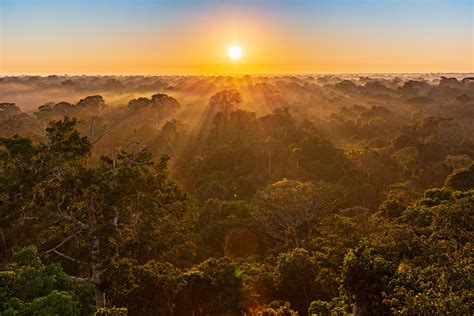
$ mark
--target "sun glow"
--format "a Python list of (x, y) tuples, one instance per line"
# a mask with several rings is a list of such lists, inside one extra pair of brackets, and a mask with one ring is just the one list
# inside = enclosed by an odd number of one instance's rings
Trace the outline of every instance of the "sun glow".
[(231, 59), (236, 60), (240, 59), (242, 55), (242, 50), (240, 46), (236, 45), (233, 45), (229, 47), (228, 51), (228, 55)]

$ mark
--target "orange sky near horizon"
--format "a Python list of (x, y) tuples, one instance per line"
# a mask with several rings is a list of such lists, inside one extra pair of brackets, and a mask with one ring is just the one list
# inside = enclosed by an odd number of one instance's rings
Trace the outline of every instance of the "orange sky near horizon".
[[(96, 16), (78, 21), (71, 7), (62, 7), (53, 1), (63, 16), (55, 23), (41, 15), (25, 21), (29, 8), (4, 5), (2, 12), (1, 49), (1, 74), (248, 74), (320, 73), (423, 72), (474, 72), (474, 42), (473, 31), (465, 30), (466, 25), (472, 24), (472, 19), (456, 8), (441, 13), (435, 12), (421, 18), (428, 22), (438, 20), (439, 24), (417, 26), (416, 19), (408, 23), (395, 16), (386, 21), (382, 18), (367, 20), (363, 16), (349, 19), (349, 15), (360, 8), (328, 11), (332, 16), (317, 15), (318, 11), (308, 4), (308, 13), (291, 7), (270, 11), (264, 7), (228, 6), (199, 8), (194, 11), (187, 6), (183, 8), (157, 7), (157, 19), (163, 14), (163, 20), (158, 21), (146, 16), (142, 20), (125, 21), (127, 15), (119, 8), (111, 12), (112, 16), (100, 21)], [(226, 53), (231, 44), (239, 44), (243, 50), (243, 57), (237, 61), (231, 60)], [(454, 26), (442, 24), (459, 16), (465, 19)]]

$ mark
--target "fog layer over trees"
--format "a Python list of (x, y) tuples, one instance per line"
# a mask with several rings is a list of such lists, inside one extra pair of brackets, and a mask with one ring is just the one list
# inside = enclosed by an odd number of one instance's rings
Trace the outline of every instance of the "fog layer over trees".
[(466, 315), (473, 314), (474, 150), (474, 76), (467, 74), (347, 75), (308, 76), (96, 76), (2, 77), (0, 81), (0, 314), (5, 315), (295, 315), (393, 315), (444, 314)]

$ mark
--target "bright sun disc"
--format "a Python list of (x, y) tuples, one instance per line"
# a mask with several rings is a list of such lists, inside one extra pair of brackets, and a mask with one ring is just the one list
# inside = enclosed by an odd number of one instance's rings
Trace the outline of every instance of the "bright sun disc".
[(232, 59), (236, 60), (240, 59), (242, 54), (242, 50), (240, 46), (234, 45), (230, 47), (229, 46), (228, 53), (229, 57)]

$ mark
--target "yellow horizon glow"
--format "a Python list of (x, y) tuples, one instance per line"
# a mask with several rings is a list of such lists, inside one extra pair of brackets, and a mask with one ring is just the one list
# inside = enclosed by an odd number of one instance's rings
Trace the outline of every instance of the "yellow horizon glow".
[[(331, 32), (315, 28), (308, 31), (305, 25), (287, 25), (274, 17), (255, 13), (247, 13), (230, 17), (227, 11), (212, 15), (197, 16), (185, 23), (177, 21), (167, 29), (140, 30), (128, 29), (113, 33), (104, 40), (106, 34), (92, 28), (83, 27), (78, 34), (45, 33), (42, 37), (30, 40), (26, 33), (7, 39), (4, 35), (0, 57), (0, 74), (7, 74), (192, 74), (275, 74), (360, 73), (385, 73), (474, 72), (472, 44), (464, 38), (453, 36), (440, 41), (436, 38), (401, 37), (397, 33), (385, 35), (373, 30), (373, 37), (360, 35), (353, 30), (335, 30)], [(230, 39), (245, 49), (245, 57), (238, 60), (229, 59), (228, 45)], [(78, 39), (87, 39), (87, 45)]]

